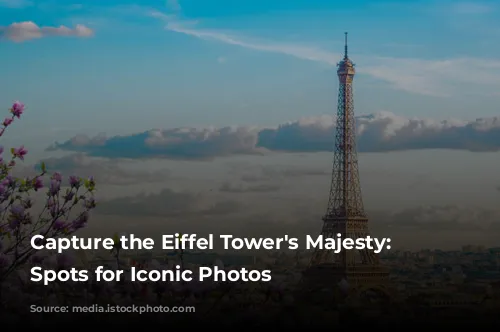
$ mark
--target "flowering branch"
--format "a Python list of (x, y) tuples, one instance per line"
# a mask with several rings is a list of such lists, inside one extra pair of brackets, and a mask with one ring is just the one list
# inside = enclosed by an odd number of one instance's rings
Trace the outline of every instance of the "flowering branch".
[[(36, 250), (32, 248), (30, 241), (33, 236), (40, 234), (46, 237), (66, 237), (87, 225), (89, 218), (89, 212), (97, 206), (94, 197), (95, 187), (95, 182), (93, 178), (83, 179), (76, 176), (70, 176), (65, 184), (62, 175), (56, 172), (49, 176), (44, 163), (41, 164), (41, 171), (33, 177), (19, 178), (14, 177), (12, 173), (18, 161), (23, 161), (28, 152), (24, 146), (10, 149), (11, 155), (8, 160), (4, 160), (4, 149), (0, 146), (0, 289), (2, 284), (12, 272), (22, 266), (35, 254)], [(16, 119), (20, 119), (26, 107), (20, 102), (15, 102), (10, 109), (12, 115), (4, 119), (0, 132), (0, 138)], [(43, 205), (38, 213), (34, 213), (35, 203), (35, 197), (45, 186), (48, 182)]]

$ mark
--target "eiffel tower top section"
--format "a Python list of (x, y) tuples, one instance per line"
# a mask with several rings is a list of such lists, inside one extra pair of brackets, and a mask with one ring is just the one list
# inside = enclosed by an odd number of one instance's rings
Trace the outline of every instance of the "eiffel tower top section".
[(345, 39), (344, 56), (342, 60), (337, 64), (338, 68), (337, 72), (339, 79), (340, 83), (352, 83), (353, 78), (355, 74), (355, 64), (349, 59), (348, 55), (347, 32), (345, 32)]
[(347, 36), (345, 32), (345, 52), (344, 57), (338, 65), (339, 89), (334, 152), (334, 156), (331, 187), (327, 211), (324, 220), (327, 221), (335, 221), (351, 219), (366, 219), (366, 215), (364, 211), (359, 176), (357, 151), (356, 146), (356, 130), (353, 93), (352, 84), (355, 73), (354, 64), (348, 57)]

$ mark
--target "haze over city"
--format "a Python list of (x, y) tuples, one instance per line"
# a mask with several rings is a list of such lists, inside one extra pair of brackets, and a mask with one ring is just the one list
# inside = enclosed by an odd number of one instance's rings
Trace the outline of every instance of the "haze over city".
[(338, 84), (335, 65), (342, 58), (344, 31), (349, 31), (349, 56), (357, 65), (354, 81), (360, 170), (364, 201), (374, 235), (392, 236), (395, 248), (453, 248), (467, 243), (498, 245), (500, 181), (498, 175), (500, 136), (499, 106), (500, 96), (500, 7), (496, 2), (390, 1), (204, 1), (200, 0), (84, 3), (65, 1), (0, 0), (0, 73), (0, 100), (5, 106), (18, 99), (27, 105), (23, 119), (2, 143), (6, 147), (22, 142), (30, 152), (25, 171), (32, 171), (40, 159), (45, 159), (48, 167), (66, 174), (94, 175), (98, 184), (100, 204), (86, 232), (104, 234), (120, 231), (146, 235), (179, 228), (236, 233), (257, 236), (319, 232), (328, 199)]

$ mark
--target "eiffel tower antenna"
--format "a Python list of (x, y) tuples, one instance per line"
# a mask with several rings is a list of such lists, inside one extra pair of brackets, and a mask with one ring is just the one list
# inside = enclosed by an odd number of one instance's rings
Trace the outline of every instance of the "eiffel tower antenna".
[(348, 46), (347, 42), (348, 32), (345, 32), (345, 42), (344, 55), (344, 59), (348, 59)]

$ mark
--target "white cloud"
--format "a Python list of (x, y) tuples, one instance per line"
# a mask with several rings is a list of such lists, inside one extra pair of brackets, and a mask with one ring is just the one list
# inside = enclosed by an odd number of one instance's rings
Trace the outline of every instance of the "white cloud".
[[(466, 89), (468, 93), (479, 92), (483, 95), (496, 96), (500, 83), (500, 60), (490, 59), (483, 59), (457, 58), (438, 60), (426, 60), (411, 58), (393, 58), (370, 56), (359, 56), (353, 55), (353, 59), (363, 64), (358, 67), (358, 73), (368, 75), (379, 80), (387, 82), (392, 88), (416, 94), (431, 96), (444, 97), (460, 94)], [(198, 28), (194, 22), (187, 22), (177, 20), (173, 17), (156, 12), (151, 16), (162, 19), (166, 22), (165, 28), (170, 31), (187, 35), (197, 38), (236, 46), (258, 51), (288, 55), (301, 59), (323, 63), (334, 66), (341, 57), (341, 53), (334, 53), (315, 47), (267, 41), (255, 41), (227, 32), (210, 30)], [(477, 90), (469, 89), (473, 85)]]
[(36, 39), (44, 37), (55, 36), (91, 37), (94, 33), (93, 30), (83, 25), (79, 24), (72, 29), (65, 26), (53, 27), (40, 27), (32, 21), (24, 21), (26, 22), (12, 23), (11, 25), (4, 27), (0, 27), (0, 33), (2, 37), (15, 42), (22, 42), (27, 40)]
[[(468, 85), (467, 88), (476, 87), (483, 93), (487, 95), (495, 95), (500, 85), (500, 61), (492, 59), (482, 59), (460, 58), (441, 60), (426, 60), (406, 58), (366, 58), (367, 66), (359, 68), (359, 72), (367, 74), (378, 79), (383, 80), (391, 84), (393, 88), (423, 95), (447, 97), (459, 93), (464, 86)], [(474, 88), (468, 91), (474, 93)]]
[(206, 40), (210, 40), (241, 47), (260, 51), (285, 54), (306, 60), (323, 62), (334, 65), (338, 62), (339, 55), (325, 51), (320, 49), (291, 44), (283, 44), (272, 42), (254, 42), (248, 41), (243, 38), (234, 36), (224, 32), (198, 29), (191, 23), (189, 28), (183, 22), (177, 21), (168, 21), (166, 27), (167, 30), (184, 34)]
[(227, 60), (227, 58), (223, 57), (219, 57), (218, 59), (217, 57), (217, 62), (220, 64), (222, 64), (226, 62)]

